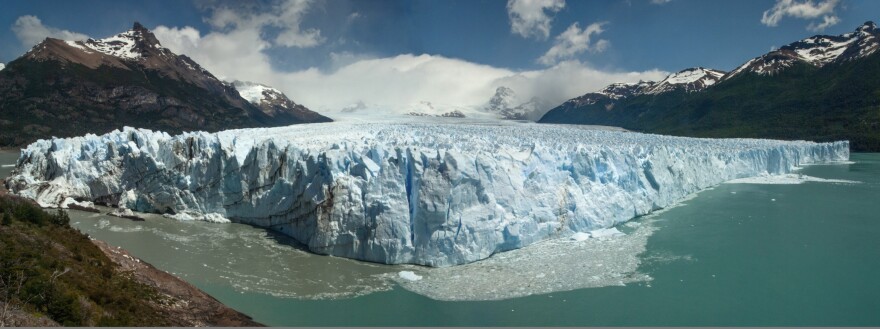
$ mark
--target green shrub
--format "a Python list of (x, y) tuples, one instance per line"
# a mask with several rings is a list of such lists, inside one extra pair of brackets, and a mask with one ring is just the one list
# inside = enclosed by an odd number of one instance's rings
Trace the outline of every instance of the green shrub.
[(161, 326), (169, 324), (155, 305), (161, 296), (152, 288), (136, 282), (127, 275), (118, 274), (115, 264), (83, 234), (69, 226), (69, 216), (62, 209), (49, 214), (30, 202), (13, 196), (1, 195), (0, 200), (0, 291), (0, 301), (16, 305), (29, 312), (43, 314), (64, 326), (92, 326), (99, 325), (122, 326)]

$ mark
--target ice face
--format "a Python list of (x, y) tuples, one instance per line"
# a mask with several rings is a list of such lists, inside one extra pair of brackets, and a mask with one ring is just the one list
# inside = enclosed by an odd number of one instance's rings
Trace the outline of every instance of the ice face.
[(174, 218), (242, 222), (275, 230), (302, 242), (313, 252), (384, 263), (407, 263), (437, 266), (461, 264), (483, 259), (495, 253), (527, 246), (539, 241), (603, 229), (672, 204), (691, 193), (732, 179), (771, 174), (784, 174), (803, 164), (849, 159), (848, 142), (822, 143), (740, 139), (697, 139), (589, 129), (577, 126), (525, 124), (480, 124), (454, 120), (454, 124), (426, 123), (371, 123), (341, 122), (276, 128), (187, 133), (177, 136), (130, 128), (102, 135), (37, 141), (24, 150), (11, 177), (6, 182), (10, 190), (52, 208), (70, 198), (123, 207), (137, 211), (165, 213)]

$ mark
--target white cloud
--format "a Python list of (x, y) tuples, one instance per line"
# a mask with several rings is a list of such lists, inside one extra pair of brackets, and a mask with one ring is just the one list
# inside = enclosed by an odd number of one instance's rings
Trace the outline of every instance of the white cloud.
[(275, 82), (263, 79), (273, 77), (273, 70), (271, 66), (269, 57), (262, 52), (270, 47), (270, 43), (262, 39), (258, 29), (238, 29), (227, 32), (210, 32), (202, 37), (199, 31), (192, 27), (174, 28), (159, 26), (152, 30), (163, 46), (179, 54), (185, 54), (222, 79), (232, 80), (237, 79), (261, 82), (271, 84)]
[(820, 32), (831, 26), (835, 25), (841, 21), (837, 16), (831, 16), (827, 15), (823, 17), (823, 22), (818, 24), (814, 22), (810, 23), (807, 27), (807, 31), (808, 30), (815, 32)]
[(272, 69), (269, 58), (260, 51), (268, 43), (259, 40), (256, 35), (211, 32), (203, 37), (191, 27), (171, 28), (162, 26), (153, 30), (164, 46), (176, 52), (187, 54), (213, 73), (227, 80), (246, 80), (269, 84), (281, 90), (295, 101), (319, 112), (334, 113), (357, 104), (365, 104), (369, 108), (398, 113), (405, 112), (414, 104), (426, 101), (439, 106), (449, 105), (467, 107), (480, 106), (488, 101), (498, 86), (508, 86), (525, 99), (537, 96), (556, 103), (599, 89), (613, 82), (630, 82), (661, 79), (669, 73), (656, 70), (641, 72), (603, 72), (576, 61), (563, 62), (546, 69), (531, 71), (518, 71), (433, 55), (416, 55), (408, 54), (379, 58), (349, 53), (330, 53), (335, 70), (323, 71), (315, 68), (294, 72), (283, 72)]
[(507, 9), (511, 27), (511, 32), (519, 35), (525, 38), (533, 37), (541, 40), (545, 40), (549, 37), (552, 20), (551, 14), (558, 12), (565, 7), (565, 0), (509, 0), (507, 4)]
[(335, 71), (341, 68), (349, 65), (363, 60), (375, 59), (378, 57), (368, 54), (354, 53), (346, 51), (340, 52), (329, 52), (330, 62), (330, 70)]
[(651, 4), (660, 5), (668, 3), (672, 1), (673, 0), (651, 0), (650, 2)]
[(251, 11), (240, 8), (221, 7), (213, 8), (213, 15), (206, 21), (212, 26), (221, 30), (232, 30), (237, 31), (252, 30), (262, 34), (264, 28), (272, 27), (280, 29), (273, 41), (273, 45), (287, 47), (310, 48), (318, 45), (326, 41), (321, 35), (320, 30), (312, 28), (306, 29), (301, 29), (302, 18), (309, 11), (312, 0), (285, 0), (276, 4), (266, 11)]
[(21, 43), (27, 47), (31, 47), (39, 43), (48, 37), (64, 40), (77, 41), (88, 39), (87, 35), (80, 33), (59, 29), (44, 25), (38, 17), (31, 15), (25, 15), (19, 17), (12, 26), (12, 30)]
[(536, 60), (543, 65), (553, 65), (562, 60), (570, 59), (579, 54), (585, 51), (598, 52), (604, 51), (610, 45), (607, 40), (601, 39), (591, 44), (592, 36), (600, 34), (604, 31), (601, 27), (607, 23), (605, 22), (591, 24), (584, 29), (579, 28), (579, 23), (575, 22), (567, 29), (555, 38), (554, 45), (543, 55)]
[(379, 108), (392, 112), (408, 112), (409, 107), (424, 101), (437, 105), (471, 107), (484, 105), (499, 86), (511, 87), (522, 98), (540, 97), (558, 105), (566, 100), (604, 87), (613, 82), (634, 82), (640, 80), (659, 80), (669, 73), (656, 70), (644, 72), (603, 72), (576, 61), (564, 62), (545, 70), (527, 71), (520, 72), (433, 55), (417, 55), (405, 54), (392, 57), (361, 60), (350, 64), (330, 73), (322, 72), (316, 69), (279, 74), (277, 78), (286, 94), (295, 100), (318, 111), (335, 112), (355, 104), (366, 104), (371, 108)]
[(795, 0), (777, 0), (776, 4), (770, 9), (764, 12), (761, 21), (765, 25), (773, 27), (778, 25), (779, 21), (786, 16), (803, 19), (814, 19), (819, 17), (823, 17), (823, 22), (819, 24), (811, 23), (807, 28), (814, 31), (820, 31), (839, 22), (839, 18), (834, 14), (836, 6), (839, 4), (840, 0), (829, 0), (819, 1), (807, 0), (802, 2)]
[(324, 38), (321, 35), (319, 30), (313, 28), (302, 30), (300, 26), (302, 18), (309, 8), (311, 0), (287, 0), (280, 6), (280, 14), (272, 20), (272, 24), (277, 27), (281, 27), (283, 30), (275, 39), (275, 44), (288, 47), (300, 47), (302, 48), (313, 47), (324, 42)]
[[(542, 70), (522, 71), (496, 67), (430, 54), (404, 54), (379, 58), (365, 54), (346, 52), (329, 52), (330, 68), (325, 70), (314, 68), (293, 72), (285, 72), (272, 67), (271, 60), (264, 51), (274, 46), (273, 37), (261, 33), (253, 18), (246, 18), (237, 13), (218, 10), (207, 21), (215, 29), (204, 34), (192, 27), (156, 27), (154, 32), (163, 45), (175, 52), (188, 55), (211, 72), (225, 80), (245, 80), (269, 84), (281, 90), (296, 102), (323, 113), (337, 113), (343, 109), (367, 108), (385, 113), (409, 112), (414, 104), (429, 102), (436, 107), (475, 107), (484, 105), (499, 86), (511, 87), (522, 98), (540, 97), (558, 105), (570, 98), (600, 89), (613, 82), (630, 82), (662, 79), (668, 73), (657, 70), (641, 72), (610, 72), (596, 69), (578, 61), (564, 61), (566, 52), (577, 53), (582, 46), (574, 46), (574, 50), (558, 50), (553, 64)], [(573, 31), (559, 38), (569, 39), (574, 45), (586, 44), (590, 50), (598, 51), (607, 46), (607, 41), (589, 42), (590, 35), (601, 33), (601, 24), (594, 24), (582, 30), (575, 25)]]

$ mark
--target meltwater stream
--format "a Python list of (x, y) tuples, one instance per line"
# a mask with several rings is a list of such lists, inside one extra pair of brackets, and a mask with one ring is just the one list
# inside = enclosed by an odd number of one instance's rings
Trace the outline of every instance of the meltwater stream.
[[(180, 276), (229, 305), (268, 325), (690, 325), (853, 325), (880, 326), (880, 261), (880, 214), (880, 154), (853, 154), (849, 164), (807, 166), (797, 173), (813, 178), (805, 179), (794, 176), (773, 185), (759, 179), (748, 184), (724, 184), (703, 192), (681, 205), (618, 227), (627, 235), (581, 241), (566, 240), (552, 241), (497, 255), (483, 262), (449, 268), (431, 269), (414, 266), (387, 266), (311, 254), (297, 248), (283, 237), (247, 225), (180, 222), (154, 216), (143, 222), (72, 211), (73, 225), (92, 236), (124, 248), (160, 268)], [(412, 271), (423, 278), (418, 281), (400, 280), (399, 271)]]

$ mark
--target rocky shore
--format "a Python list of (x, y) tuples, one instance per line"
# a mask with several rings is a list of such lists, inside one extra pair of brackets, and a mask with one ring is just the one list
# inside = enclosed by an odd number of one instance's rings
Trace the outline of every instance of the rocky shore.
[(251, 317), (227, 307), (217, 300), (194, 286), (133, 256), (125, 250), (118, 247), (113, 247), (100, 240), (91, 241), (102, 250), (112, 261), (118, 265), (118, 271), (128, 273), (137, 281), (155, 289), (164, 296), (161, 302), (156, 304), (173, 324), (180, 327), (207, 326), (235, 327), (242, 326), (264, 326), (254, 321)]

